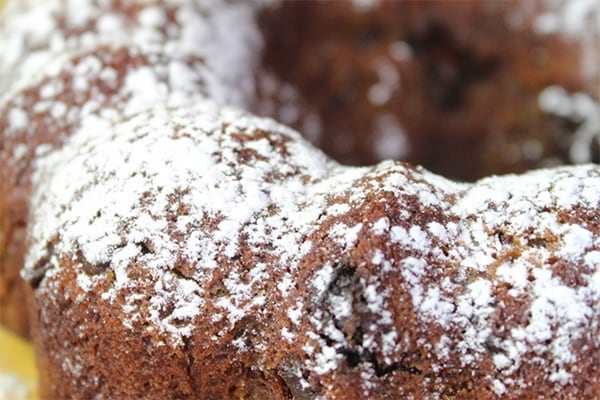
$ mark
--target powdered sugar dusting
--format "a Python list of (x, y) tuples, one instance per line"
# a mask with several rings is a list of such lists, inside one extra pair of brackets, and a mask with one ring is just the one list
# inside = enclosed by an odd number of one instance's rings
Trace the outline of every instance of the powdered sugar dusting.
[(600, 104), (589, 95), (584, 93), (578, 93), (570, 94), (564, 89), (558, 86), (550, 86), (540, 93), (539, 100), (539, 105), (542, 110), (552, 115), (567, 119), (578, 125), (570, 144), (570, 160), (575, 163), (590, 162), (593, 157), (591, 148), (600, 145), (600, 114), (598, 111), (600, 108)]
[[(196, 285), (194, 290), (184, 289), (194, 281), (201, 282), (206, 278), (202, 271), (213, 266), (223, 251), (233, 257), (238, 250), (236, 244), (242, 233), (258, 245), (266, 240), (264, 226), (256, 226), (253, 222), (266, 211), (271, 203), (266, 182), (277, 166), (290, 163), (266, 153), (255, 153), (256, 165), (238, 172), (223, 157), (236, 161), (236, 141), (230, 135), (236, 132), (247, 135), (249, 141), (257, 130), (272, 131), (283, 129), (266, 120), (254, 120), (236, 111), (219, 108), (213, 103), (198, 98), (194, 107), (180, 107), (175, 111), (157, 108), (137, 115), (115, 127), (103, 126), (106, 131), (82, 130), (74, 136), (69, 144), (40, 161), (35, 179), (39, 188), (32, 230), (42, 239), (31, 250), (27, 264), (31, 268), (44, 252), (46, 242), (60, 225), (61, 240), (55, 251), (68, 252), (74, 245), (88, 264), (118, 263), (124, 265), (142, 262), (150, 267), (154, 278), (175, 268), (178, 253), (191, 254), (204, 260), (198, 267), (198, 274), (187, 280), (170, 282), (176, 289), (165, 290), (165, 284), (156, 286), (157, 293), (177, 303), (183, 292), (187, 293), (189, 303), (201, 304), (201, 289)], [(225, 282), (230, 296), (219, 303), (229, 314), (232, 322), (239, 318), (240, 304), (252, 297), (251, 286), (265, 277), (264, 272), (254, 271), (254, 278), (245, 286), (233, 274)], [(190, 226), (202, 226), (202, 217), (219, 219), (218, 229), (209, 238), (198, 231), (187, 232)], [(310, 163), (312, 178), (317, 177), (329, 168), (323, 157), (305, 150), (297, 155), (323, 161)], [(189, 206), (189, 213), (178, 217), (176, 223), (169, 223), (172, 202), (177, 199)], [(273, 216), (266, 220), (274, 240), (285, 233)], [(182, 228), (184, 235), (193, 234), (192, 249), (184, 242), (174, 241), (172, 236)], [(301, 207), (297, 203), (281, 204), (277, 220), (286, 218), (285, 208), (291, 213)], [(126, 273), (117, 275), (115, 290), (128, 288), (130, 283)], [(296, 199), (302, 199), (307, 193), (293, 178), (289, 190), (294, 190)], [(61, 181), (67, 182), (59, 194), (50, 195), (52, 186)], [(219, 127), (222, 137), (217, 133), (205, 134), (206, 127)], [(185, 307), (186, 312), (174, 309), (174, 314), (190, 314), (193, 308)], [(294, 227), (289, 232), (299, 234), (307, 228)], [(156, 162), (149, 162), (147, 155), (151, 155)], [(206, 153), (197, 153), (196, 148), (202, 148)], [(137, 250), (131, 251), (131, 244), (136, 244)], [(252, 193), (260, 187), (259, 196)], [(289, 245), (298, 247), (292, 240)]]
[(533, 27), (539, 34), (564, 34), (572, 40), (581, 45), (583, 49), (581, 62), (583, 74), (593, 80), (597, 78), (600, 71), (600, 62), (598, 59), (598, 45), (600, 38), (600, 7), (597, 0), (545, 0), (541, 2), (542, 12), (534, 19)]
[[(81, 14), (67, 16), (65, 29), (57, 31), (56, 1), (30, 11), (40, 28), (15, 29), (26, 19), (14, 18), (2, 35), (14, 51), (0, 58), (0, 73), (25, 60), (26, 70), (4, 88), (7, 94), (0, 103), (8, 109), (7, 137), (35, 138), (35, 132), (27, 130), (31, 111), (57, 132), (70, 131), (62, 146), (43, 142), (33, 150), (37, 155), (29, 232), (31, 243), (23, 276), (37, 286), (37, 292), (62, 297), (56, 290), (62, 274), (75, 274), (75, 303), (95, 295), (121, 315), (124, 329), (153, 331), (170, 346), (182, 346), (203, 329), (212, 330), (208, 343), (230, 340), (235, 351), (265, 353), (275, 339), (296, 349), (297, 376), (300, 388), (311, 388), (311, 379), (322, 377), (322, 393), (335, 393), (336, 376), (356, 370), (365, 398), (373, 397), (389, 377), (411, 374), (425, 391), (442, 391), (429, 376), (481, 370), (480, 383), (499, 395), (509, 392), (519, 395), (528, 366), (540, 369), (540, 380), (557, 392), (578, 379), (578, 364), (586, 361), (579, 344), (599, 349), (600, 247), (596, 216), (600, 205), (600, 169), (592, 165), (536, 171), (520, 176), (491, 177), (473, 184), (455, 183), (421, 169), (389, 161), (367, 168), (341, 167), (307, 144), (297, 133), (269, 119), (258, 118), (222, 103), (243, 107), (253, 90), (252, 67), (260, 41), (252, 18), (253, 8), (228, 2), (208, 6), (191, 2), (144, 3), (134, 15), (103, 11), (104, 2), (77, 1)], [(86, 373), (78, 354), (64, 359), (64, 369), (78, 376)], [(271, 327), (277, 332), (250, 340), (251, 330)], [(10, 96), (29, 86), (37, 95), (19, 99)], [(88, 35), (71, 35), (69, 29), (89, 27)], [(375, 102), (384, 102), (386, 94), (374, 89)], [(379, 74), (396, 82), (383, 65)], [(46, 48), (27, 55), (28, 46)], [(27, 150), (15, 147), (16, 160)], [(74, 97), (67, 103), (62, 98), (66, 92)], [(394, 151), (401, 152), (404, 145), (398, 141)]]
[[(57, 68), (48, 66), (54, 63), (62, 65), (65, 56), (69, 57), (105, 46), (116, 48), (129, 48), (140, 54), (162, 54), (174, 61), (185, 59), (203, 60), (207, 68), (196, 71), (204, 82), (212, 97), (219, 101), (237, 105), (246, 104), (248, 95), (254, 91), (251, 75), (256, 52), (263, 45), (252, 17), (253, 7), (219, 1), (210, 3), (169, 1), (163, 2), (152, 1), (146, 2), (137, 15), (116, 14), (108, 2), (89, 0), (79, 0), (70, 2), (29, 0), (21, 2), (9, 2), (6, 7), (0, 41), (10, 47), (0, 55), (0, 75), (8, 78), (2, 80), (0, 104), (9, 100), (14, 94)], [(166, 21), (166, 10), (176, 10), (176, 21)], [(228, 52), (221, 51), (223, 45), (228, 47)], [(68, 15), (64, 21), (59, 18), (63, 14)], [(85, 85), (90, 79), (79, 81)], [(85, 34), (78, 33), (85, 28)]]
[[(376, 274), (383, 282), (386, 273), (399, 268), (414, 307), (423, 323), (440, 327), (446, 334), (445, 339), (429, 344), (436, 347), (441, 363), (433, 366), (434, 370), (442, 369), (451, 352), (458, 357), (463, 366), (474, 365), (491, 356), (498, 373), (490, 378), (489, 385), (495, 392), (518, 391), (522, 385), (517, 378), (524, 364), (534, 362), (547, 370), (546, 381), (562, 386), (570, 384), (583, 356), (575, 343), (583, 338), (583, 332), (597, 330), (598, 310), (592, 305), (598, 289), (594, 278), (598, 276), (597, 263), (590, 270), (572, 270), (583, 283), (573, 287), (567, 276), (558, 278), (560, 266), (577, 266), (583, 259), (594, 260), (600, 242), (597, 231), (581, 223), (572, 224), (565, 218), (577, 209), (595, 213), (600, 203), (600, 172), (596, 166), (535, 171), (525, 175), (488, 178), (472, 185), (457, 185), (427, 173), (411, 177), (415, 181), (406, 182), (406, 172), (397, 166), (389, 166), (388, 175), (381, 182), (382, 190), (393, 193), (401, 202), (410, 194), (428, 200), (421, 204), (445, 210), (446, 222), (430, 221), (425, 229), (418, 225), (411, 225), (412, 214), (406, 209), (395, 216), (400, 221), (392, 225), (387, 217), (372, 221), (371, 231), (376, 235), (387, 237), (396, 248), (412, 255), (396, 261), (378, 250), (370, 261), (382, 267)], [(378, 299), (371, 312), (379, 315), (379, 323), (368, 328), (385, 332), (385, 342), (365, 334), (356, 354), (361, 354), (374, 343), (380, 343), (380, 349), (402, 349), (403, 327), (388, 310), (384, 289), (360, 282), (360, 290), (365, 299)], [(324, 330), (339, 353), (352, 346), (328, 320), (330, 315), (339, 322), (347, 316), (348, 298), (331, 294), (331, 314), (316, 315), (313, 320), (317, 331)], [(314, 276), (314, 284), (320, 294), (327, 288), (336, 294), (336, 272), (328, 264)], [(524, 310), (527, 317), (502, 321), (502, 331), (498, 327), (498, 318), (508, 309)], [(316, 368), (320, 371), (330, 371), (334, 362), (340, 364), (339, 358), (325, 357)], [(331, 345), (317, 338), (315, 345), (325, 354), (332, 354)], [(451, 273), (439, 267), (449, 262), (457, 266)], [(382, 365), (395, 365), (391, 355)], [(444, 192), (453, 199), (451, 203), (440, 194)], [(592, 342), (591, 346), (598, 346), (598, 337), (593, 337)], [(427, 196), (420, 195), (419, 190), (430, 192)], [(506, 289), (509, 298), (499, 296)], [(366, 362), (361, 368), (370, 368)]]

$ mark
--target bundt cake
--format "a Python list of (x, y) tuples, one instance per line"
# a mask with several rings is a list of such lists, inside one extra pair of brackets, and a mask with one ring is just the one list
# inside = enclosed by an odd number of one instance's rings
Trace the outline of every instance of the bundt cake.
[[(112, 47), (128, 47), (125, 43), (139, 41), (144, 53), (179, 58), (184, 53), (195, 59), (190, 68), (210, 64), (200, 80), (218, 101), (244, 108), (261, 115), (274, 117), (297, 129), (335, 159), (360, 166), (391, 157), (422, 165), (449, 178), (472, 179), (494, 173), (521, 172), (530, 168), (570, 162), (598, 162), (600, 123), (598, 113), (600, 28), (595, 0), (507, 2), (498, 3), (473, 0), (461, 2), (274, 2), (266, 4), (238, 4), (235, 12), (205, 12), (196, 27), (180, 30), (174, 5), (160, 5), (167, 13), (154, 13), (135, 1), (116, 2), (84, 0), (40, 5), (40, 1), (26, 0), (9, 4), (2, 23), (0, 65), (0, 86), (5, 101), (40, 78), (45, 62), (94, 49), (99, 42)], [(19, 161), (20, 165), (2, 175), (6, 185), (0, 233), (0, 321), (25, 334), (26, 322), (16, 305), (23, 303), (17, 271), (22, 264), (28, 180), (27, 162)], [(2, 165), (18, 163), (13, 159), (25, 155), (25, 146), (18, 140), (16, 153), (0, 154)], [(18, 110), (11, 115), (16, 125), (26, 120)], [(190, 71), (173, 68), (172, 80)], [(225, 90), (213, 87), (217, 80), (227, 82)], [(166, 49), (158, 49), (165, 40), (174, 45)], [(135, 37), (124, 38), (135, 30)]]
[(305, 143), (296, 133), (277, 124), (191, 97), (191, 103), (174, 107), (160, 104), (114, 124), (84, 123), (61, 149), (39, 159), (34, 180), (31, 239), (24, 275), (31, 286), (33, 321), (43, 380), (42, 393), (53, 398), (83, 397), (130, 398), (325, 398), (329, 399), (398, 398), (492, 398), (507, 395), (516, 398), (596, 398), (600, 393), (600, 313), (596, 305), (600, 291), (600, 239), (597, 214), (600, 201), (600, 169), (595, 166), (580, 166), (484, 180), (474, 185), (458, 184), (400, 163), (384, 162), (370, 168), (341, 167)]
[(304, 121), (296, 122), (284, 108), (276, 117), (302, 132), (316, 136), (313, 141), (335, 159), (354, 165), (368, 165), (386, 158), (402, 159), (425, 166), (434, 172), (462, 180), (472, 180), (491, 174), (517, 172), (569, 162), (600, 162), (598, 103), (600, 96), (600, 4), (597, 0), (409, 1), (372, 1), (357, 11), (355, 1), (287, 2), (270, 10), (262, 19), (265, 40), (264, 63), (277, 77), (290, 84), (317, 113), (320, 124), (313, 128)]
[[(533, 63), (510, 58), (505, 67), (499, 54), (509, 53), (508, 41), (495, 50), (490, 37), (509, 11), (483, 2), (469, 2), (456, 9), (444, 3), (267, 3), (179, 1), (46, 0), (10, 3), (0, 29), (0, 81), (1, 265), (5, 285), (23, 267), (24, 291), (3, 289), (2, 296), (26, 294), (41, 375), (40, 393), (47, 398), (441, 399), (448, 398), (599, 398), (600, 389), (600, 167), (589, 163), (458, 183), (400, 161), (383, 161), (371, 167), (344, 167), (314, 147), (295, 130), (249, 112), (273, 116), (296, 127), (338, 159), (358, 164), (392, 156), (438, 168), (447, 175), (471, 179), (491, 169), (498, 172), (567, 161), (594, 161), (598, 114), (594, 112), (593, 73), (588, 44), (551, 33), (538, 43), (535, 28), (554, 33), (560, 22), (541, 2), (532, 8), (515, 2), (513, 18), (499, 33), (529, 37), (519, 52), (535, 49)], [(472, 43), (466, 21), (474, 21), (490, 30)], [(388, 52), (398, 63), (381, 67), (379, 52)], [(586, 67), (586, 73), (563, 67), (563, 61)], [(552, 71), (538, 76), (540, 56)], [(514, 75), (531, 86), (512, 84)]]

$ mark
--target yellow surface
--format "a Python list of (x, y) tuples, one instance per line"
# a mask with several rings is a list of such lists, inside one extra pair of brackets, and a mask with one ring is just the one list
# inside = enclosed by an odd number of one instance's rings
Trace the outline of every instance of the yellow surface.
[[(35, 362), (34, 351), (30, 343), (17, 336), (0, 326), (0, 400), (37, 399), (37, 370)], [(6, 0), (0, 0), (0, 11), (5, 1)], [(17, 383), (18, 387), (12, 386)]]
[[(38, 398), (36, 391), (37, 383), (37, 372), (33, 348), (30, 343), (15, 335), (0, 326), (0, 378), (10, 376), (12, 378), (17, 378), (22, 384), (21, 392), (26, 390), (28, 394), (27, 399), (34, 399)], [(18, 398), (7, 394), (5, 389), (0, 388), (0, 400), (12, 400)], [(0, 384), (7, 383), (0, 379)]]

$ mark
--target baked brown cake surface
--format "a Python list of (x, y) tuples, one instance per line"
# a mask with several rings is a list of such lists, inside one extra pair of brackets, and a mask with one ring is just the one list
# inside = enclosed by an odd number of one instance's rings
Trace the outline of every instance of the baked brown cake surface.
[[(155, 63), (159, 54), (163, 55), (163, 78), (178, 84), (193, 80), (189, 91), (201, 90), (217, 100), (275, 118), (294, 127), (337, 160), (361, 165), (391, 157), (419, 164), (450, 177), (472, 179), (492, 173), (521, 172), (525, 169), (562, 163), (598, 161), (598, 95), (600, 32), (595, 28), (598, 13), (593, 1), (479, 2), (308, 2), (256, 4), (239, 3), (230, 7), (193, 4), (92, 1), (27, 1), (9, 3), (1, 32), (4, 51), (0, 55), (1, 87), (5, 102), (35, 84), (69, 58), (103, 46), (122, 50), (110, 63)], [(39, 143), (59, 143), (69, 131), (61, 105), (40, 107), (26, 119), (30, 104), (21, 104), (9, 115), (4, 109), (4, 125), (11, 121), (17, 126), (33, 120), (26, 146), (8, 123), (0, 161), (4, 169), (0, 240), (0, 321), (25, 334), (27, 327), (20, 308), (11, 305), (23, 303), (17, 270), (22, 265), (30, 159)], [(48, 127), (40, 115), (56, 112), (55, 127)], [(169, 70), (165, 58), (186, 60)], [(81, 94), (72, 99), (67, 92), (61, 102), (83, 102)], [(110, 80), (110, 72), (90, 86)], [(114, 82), (101, 90), (114, 90)], [(133, 46), (135, 55), (124, 51)], [(85, 86), (84, 77), (75, 84)], [(87, 94), (96, 96), (98, 87)]]
[(328, 160), (286, 128), (199, 99), (192, 104), (171, 109), (158, 105), (110, 127), (83, 126), (62, 149), (40, 160), (34, 182), (32, 244), (24, 272), (32, 287), (35, 334), (47, 376), (46, 394), (56, 397), (80, 396), (131, 397), (360, 398), (437, 397), (490, 398), (506, 395), (522, 398), (565, 396), (593, 399), (600, 394), (598, 380), (600, 264), (597, 212), (600, 201), (600, 170), (592, 165), (483, 180), (474, 185), (460, 185), (403, 164), (386, 162), (370, 168), (344, 168)]
[[(64, 1), (26, 1), (7, 4), (0, 40), (9, 51), (0, 53), (1, 93), (0, 129), (2, 133), (0, 168), (3, 195), (0, 201), (1, 230), (0, 253), (0, 296), (0, 316), (3, 322), (26, 335), (26, 321), (18, 272), (22, 266), (32, 163), (36, 156), (60, 145), (81, 122), (81, 116), (92, 114), (105, 119), (117, 119), (124, 115), (130, 115), (158, 101), (166, 89), (177, 91), (182, 99), (193, 93), (208, 95), (221, 102), (243, 107), (250, 102), (253, 91), (254, 55), (259, 45), (258, 34), (251, 21), (252, 9), (242, 4), (211, 9), (211, 5), (191, 3), (178, 5), (147, 2), (145, 7), (135, 2), (111, 3), (81, 2), (77, 8)], [(205, 21), (215, 21), (221, 17), (225, 22), (241, 20), (234, 31), (203, 29)], [(228, 44), (230, 52), (223, 54), (220, 47), (211, 45), (215, 40)], [(147, 82), (149, 71), (157, 75), (155, 81)], [(157, 89), (151, 93), (141, 90), (146, 86)], [(181, 18), (175, 22), (177, 9)]]
[[(121, 51), (110, 63), (154, 63), (159, 53), (168, 60), (188, 57), (183, 68), (169, 67), (163, 58), (162, 77), (180, 84), (194, 79), (189, 91), (201, 90), (220, 101), (245, 108), (290, 124), (336, 159), (354, 164), (369, 163), (390, 157), (419, 164), (450, 177), (472, 179), (492, 173), (520, 172), (526, 169), (566, 162), (596, 162), (600, 127), (597, 111), (600, 33), (593, 28), (599, 15), (593, 1), (485, 2), (361, 2), (240, 4), (234, 7), (215, 7), (205, 4), (179, 6), (175, 3), (161, 4), (162, 11), (133, 2), (87, 1), (40, 2), (30, 1), (10, 3), (3, 22), (2, 41), (5, 50), (0, 56), (1, 86), (4, 102), (36, 83), (52, 68), (60, 69), (60, 61), (103, 45), (122, 49), (136, 47), (136, 55)], [(0, 156), (5, 196), (1, 214), (0, 321), (25, 334), (27, 330), (24, 314), (12, 304), (23, 304), (22, 289), (16, 271), (22, 264), (28, 192), (29, 160), (38, 143), (57, 142), (70, 130), (66, 127), (48, 129), (45, 123), (30, 129), (27, 148), (20, 139), (3, 138), (5, 149)], [(4, 116), (18, 125), (29, 122), (20, 103), (13, 113)], [(52, 112), (61, 115), (62, 103), (34, 113)], [(63, 95), (62, 102), (82, 101)], [(178, 19), (186, 13), (197, 17)], [(52, 122), (64, 125), (64, 117)], [(110, 80), (110, 71), (101, 81)], [(224, 89), (217, 82), (228, 82)]]
[[(421, 169), (390, 161), (363, 168), (343, 167), (313, 148), (292, 129), (223, 105), (260, 109), (269, 99), (253, 97), (265, 84), (261, 63), (259, 28), (254, 17), (256, 10), (244, 3), (81, 3), (75, 14), (54, 1), (36, 5), (38, 26), (30, 25), (33, 16), (11, 19), (4, 32), (6, 42), (24, 50), (0, 65), (24, 65), (11, 80), (2, 80), (2, 182), (10, 182), (1, 210), (24, 228), (31, 187), (28, 253), (24, 270), (45, 397), (152, 398), (538, 398), (542, 397), (595, 398), (599, 396), (600, 335), (598, 301), (600, 296), (599, 169), (593, 165), (538, 171), (522, 176), (491, 177), (473, 184), (457, 184)], [(286, 91), (281, 110), (305, 101), (277, 80), (271, 95)], [(13, 235), (14, 242), (25, 248), (24, 241)]]

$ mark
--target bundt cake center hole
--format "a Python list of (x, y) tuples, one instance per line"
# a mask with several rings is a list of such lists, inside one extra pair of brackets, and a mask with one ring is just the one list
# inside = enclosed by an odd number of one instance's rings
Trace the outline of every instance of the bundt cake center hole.
[[(510, 26), (511, 8), (481, 4), (466, 12), (450, 2), (399, 2), (385, 2), (371, 9), (354, 10), (351, 2), (287, 2), (262, 12), (258, 21), (265, 40), (259, 74), (269, 76), (264, 85), (259, 77), (256, 112), (276, 119), (296, 129), (335, 160), (348, 165), (365, 166), (387, 159), (407, 161), (452, 179), (471, 181), (494, 174), (518, 173), (551, 165), (577, 162), (571, 154), (578, 128), (572, 124), (555, 124), (552, 113), (542, 108), (540, 95), (551, 85), (564, 85), (568, 93), (590, 93), (589, 83), (565, 67), (564, 57), (575, 56), (581, 50), (556, 35), (540, 38), (533, 28)], [(586, 161), (600, 162), (600, 145), (597, 140), (590, 143)], [(542, 62), (538, 61), (540, 53), (547, 54)]]

